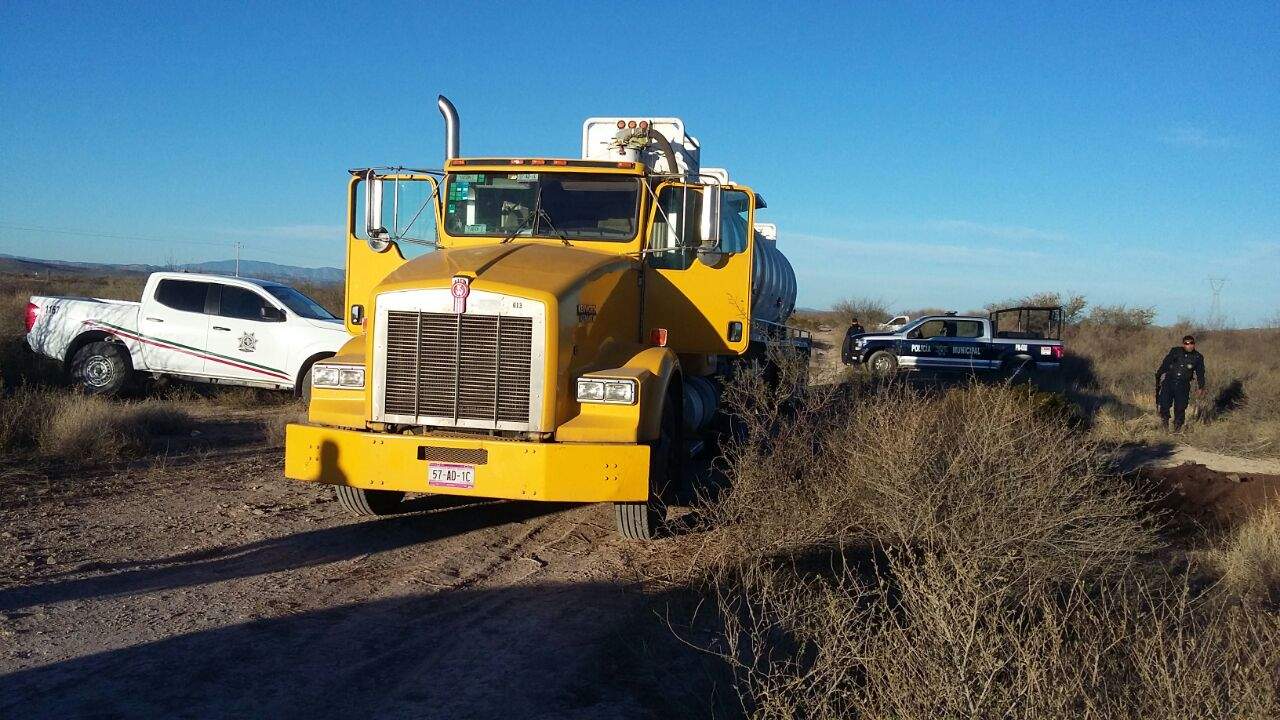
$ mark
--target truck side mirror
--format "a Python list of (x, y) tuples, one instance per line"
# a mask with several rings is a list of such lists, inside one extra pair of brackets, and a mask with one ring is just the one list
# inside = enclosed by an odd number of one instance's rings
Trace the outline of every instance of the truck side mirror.
[(378, 252), (384, 252), (392, 245), (388, 232), (382, 223), (383, 209), (383, 181), (371, 170), (365, 175), (365, 206), (364, 211), (367, 242), (371, 250)]
[(722, 189), (718, 184), (704, 185), (700, 219), (700, 230), (701, 244), (698, 248), (699, 252), (715, 252), (719, 246), (721, 239), (721, 223)]

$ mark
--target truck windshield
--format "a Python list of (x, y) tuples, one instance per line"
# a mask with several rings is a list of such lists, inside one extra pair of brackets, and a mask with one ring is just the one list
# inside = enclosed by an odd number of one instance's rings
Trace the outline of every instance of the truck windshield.
[(537, 237), (569, 240), (578, 239), (616, 241), (628, 241), (637, 235), (640, 188), (638, 178), (586, 173), (484, 172), (450, 174), (447, 179), (444, 222), (446, 232), (455, 236)]
[(311, 298), (291, 287), (276, 285), (268, 285), (263, 288), (298, 315), (304, 318), (322, 320), (338, 319), (337, 318)]

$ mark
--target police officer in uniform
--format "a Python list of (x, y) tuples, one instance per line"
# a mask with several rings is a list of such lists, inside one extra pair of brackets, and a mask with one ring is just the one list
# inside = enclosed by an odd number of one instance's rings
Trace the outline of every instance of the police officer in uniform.
[(1165, 357), (1156, 373), (1157, 387), (1157, 402), (1163, 428), (1169, 430), (1170, 409), (1172, 405), (1175, 432), (1182, 429), (1185, 418), (1185, 410), (1188, 403), (1190, 388), (1193, 375), (1198, 382), (1197, 394), (1202, 396), (1205, 386), (1205, 373), (1204, 358), (1196, 349), (1195, 338), (1189, 334), (1183, 337), (1181, 347), (1173, 347)]

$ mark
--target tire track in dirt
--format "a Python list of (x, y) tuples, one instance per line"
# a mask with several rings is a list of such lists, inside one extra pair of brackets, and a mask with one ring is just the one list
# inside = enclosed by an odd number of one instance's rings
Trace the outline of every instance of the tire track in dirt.
[[(8, 533), (0, 578), (0, 717), (152, 716), (239, 717), (355, 716), (486, 717), (518, 711), (528, 717), (664, 716), (678, 703), (707, 692), (681, 693), (678, 687), (703, 677), (696, 658), (674, 687), (668, 677), (689, 655), (656, 618), (668, 598), (641, 593), (626, 559), (631, 550), (613, 535), (608, 508), (424, 497), (411, 500), (405, 515), (373, 519), (344, 518), (327, 489), (283, 480), (279, 449), (256, 447), (224, 453), (98, 468), (87, 474), (50, 477), (57, 488), (33, 504), (0, 506), (0, 522)], [(21, 490), (23, 478), (0, 471), (0, 483)]]

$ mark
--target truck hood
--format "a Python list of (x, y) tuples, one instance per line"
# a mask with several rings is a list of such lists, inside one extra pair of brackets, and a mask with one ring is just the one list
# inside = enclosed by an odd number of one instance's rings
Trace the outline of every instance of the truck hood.
[(302, 318), (307, 324), (318, 329), (345, 334), (347, 333), (344, 323), (340, 319), (324, 320), (308, 318)]
[(525, 242), (455, 248), (442, 248), (407, 262), (389, 275), (375, 288), (377, 293), (399, 290), (448, 287), (455, 276), (469, 276), (473, 288), (512, 295), (547, 294), (559, 299), (572, 293), (594, 278), (635, 267), (636, 261), (631, 257), (570, 246)]

